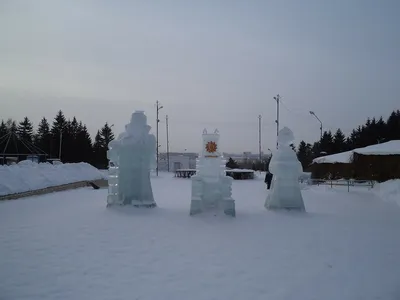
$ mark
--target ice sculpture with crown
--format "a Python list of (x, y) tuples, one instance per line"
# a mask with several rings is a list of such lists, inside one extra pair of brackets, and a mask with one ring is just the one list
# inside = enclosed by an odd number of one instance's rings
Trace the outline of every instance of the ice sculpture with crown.
[(278, 148), (271, 158), (269, 169), (273, 176), (272, 185), (264, 206), (268, 209), (281, 209), (305, 211), (305, 208), (298, 179), (302, 171), (302, 166), (297, 157), (295, 152), (291, 146), (294, 140), (293, 132), (289, 128), (285, 127), (278, 132)]
[(130, 123), (125, 126), (125, 132), (121, 133), (116, 140), (111, 141), (108, 146), (107, 156), (110, 162), (109, 173), (109, 192), (107, 200), (107, 206), (114, 205), (132, 205), (136, 207), (155, 207), (156, 203), (154, 199), (150, 179), (150, 170), (155, 167), (156, 161), (155, 157), (156, 145), (156, 140), (153, 134), (148, 133), (151, 128), (147, 123), (147, 118), (143, 111), (135, 111), (131, 117)]
[(202, 135), (203, 141), (202, 151), (197, 160), (196, 173), (197, 174), (191, 177), (192, 183), (192, 190), (190, 210), (190, 215), (198, 214), (208, 210), (223, 210), (226, 215), (235, 216), (235, 202), (232, 198), (232, 190), (231, 188), (233, 179), (225, 174), (225, 161), (220, 153), (218, 144), (220, 136), (217, 129), (213, 134), (208, 134), (206, 130), (204, 130)]

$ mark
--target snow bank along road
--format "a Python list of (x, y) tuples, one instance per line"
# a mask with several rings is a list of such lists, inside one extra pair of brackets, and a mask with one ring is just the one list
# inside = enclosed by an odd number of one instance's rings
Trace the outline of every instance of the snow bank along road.
[(85, 163), (77, 163), (53, 165), (48, 163), (42, 163), (38, 164), (30, 161), (22, 161), (16, 165), (6, 166), (0, 166), (0, 200), (3, 198), (16, 198), (33, 194), (38, 194), (71, 188), (85, 186), (87, 181), (100, 181), (106, 178), (105, 174), (89, 164)]
[(266, 211), (263, 206), (267, 191), (262, 180), (233, 182), (233, 195), (237, 201), (237, 219), (221, 215), (205, 214), (192, 217), (188, 216), (190, 201), (190, 180), (171, 178), (163, 173), (160, 178), (152, 178), (155, 197), (159, 207), (154, 209), (136, 209), (129, 207), (105, 208), (107, 190), (94, 190), (87, 188), (0, 203), (0, 299), (26, 300), (69, 299), (132, 299), (149, 300), (160, 299), (223, 300), (264, 299), (295, 300), (304, 299), (345, 300), (400, 299), (400, 207), (394, 203), (381, 201), (367, 190), (349, 192), (322, 186), (302, 191), (308, 213), (304, 214)]

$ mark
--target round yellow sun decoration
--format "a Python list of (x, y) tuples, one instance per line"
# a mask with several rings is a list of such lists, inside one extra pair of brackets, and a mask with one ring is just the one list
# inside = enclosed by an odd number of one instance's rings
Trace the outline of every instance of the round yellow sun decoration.
[(212, 153), (216, 152), (217, 150), (217, 144), (215, 142), (211, 141), (207, 143), (205, 147), (207, 151), (207, 152)]

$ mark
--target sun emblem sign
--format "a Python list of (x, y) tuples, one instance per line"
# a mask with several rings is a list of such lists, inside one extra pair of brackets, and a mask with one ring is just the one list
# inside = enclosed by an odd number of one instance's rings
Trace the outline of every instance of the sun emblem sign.
[(215, 142), (211, 141), (207, 143), (205, 147), (205, 148), (207, 151), (207, 152), (211, 153), (215, 153), (217, 150), (217, 144)]

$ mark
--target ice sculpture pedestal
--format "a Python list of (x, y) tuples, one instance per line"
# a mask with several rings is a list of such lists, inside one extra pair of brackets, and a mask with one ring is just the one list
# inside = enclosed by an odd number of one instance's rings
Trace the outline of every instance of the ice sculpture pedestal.
[(217, 131), (212, 134), (208, 134), (205, 130), (203, 133), (203, 150), (197, 161), (197, 168), (196, 175), (191, 177), (192, 183), (192, 191), (190, 209), (190, 215), (198, 214), (210, 210), (222, 211), (227, 215), (235, 217), (236, 213), (235, 208), (235, 202), (232, 198), (232, 191), (231, 187), (233, 179), (230, 177), (225, 175), (225, 162), (218, 150), (218, 145), (219, 135)]
[(150, 169), (155, 166), (155, 161), (156, 141), (154, 135), (148, 133), (151, 127), (147, 124), (147, 118), (143, 111), (135, 111), (132, 115), (130, 123), (125, 126), (125, 132), (121, 134), (117, 139), (110, 142), (107, 156), (110, 161), (109, 174), (109, 194), (107, 200), (107, 206), (116, 205), (131, 205), (135, 207), (157, 207), (153, 195), (150, 178)]
[(289, 128), (285, 127), (278, 133), (278, 149), (273, 155), (269, 167), (270, 171), (273, 175), (272, 183), (270, 191), (265, 202), (265, 208), (272, 210), (290, 210), (305, 211), (305, 207), (299, 183), (299, 177), (302, 171), (302, 165), (298, 160), (296, 154), (290, 146), (294, 139), (293, 133)]

